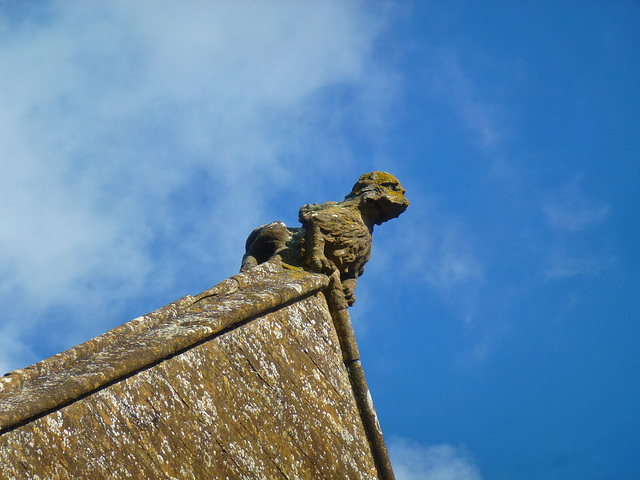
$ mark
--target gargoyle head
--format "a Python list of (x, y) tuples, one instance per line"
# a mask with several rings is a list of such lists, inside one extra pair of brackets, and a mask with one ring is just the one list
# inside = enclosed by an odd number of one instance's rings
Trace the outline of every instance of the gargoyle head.
[(356, 203), (361, 211), (365, 221), (369, 226), (378, 225), (389, 220), (397, 217), (407, 209), (409, 202), (404, 196), (405, 191), (394, 176), (386, 172), (375, 171), (361, 176), (354, 186), (351, 192), (345, 197), (345, 201), (352, 201)]

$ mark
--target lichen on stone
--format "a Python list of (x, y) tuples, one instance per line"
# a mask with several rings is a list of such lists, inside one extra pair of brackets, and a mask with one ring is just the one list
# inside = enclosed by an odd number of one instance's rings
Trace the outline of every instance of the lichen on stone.
[(308, 204), (300, 208), (299, 217), (302, 228), (289, 228), (282, 222), (273, 222), (256, 228), (249, 236), (246, 243), (246, 252), (242, 261), (241, 272), (278, 256), (285, 264), (305, 267), (314, 272), (323, 273), (336, 279), (343, 291), (345, 299), (350, 307), (355, 301), (354, 291), (357, 278), (363, 274), (365, 265), (370, 257), (373, 228), (402, 214), (410, 204), (404, 196), (405, 191), (394, 176), (386, 172), (375, 171), (361, 176), (345, 199), (339, 202), (331, 202)]

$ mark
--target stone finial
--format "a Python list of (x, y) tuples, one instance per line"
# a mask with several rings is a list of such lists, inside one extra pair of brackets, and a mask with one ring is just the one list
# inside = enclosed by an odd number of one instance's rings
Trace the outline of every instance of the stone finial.
[(364, 271), (364, 266), (370, 257), (373, 227), (399, 216), (410, 204), (404, 196), (405, 191), (394, 176), (385, 172), (375, 171), (361, 176), (345, 199), (340, 202), (330, 202), (304, 205), (298, 213), (302, 228), (288, 228), (283, 222), (274, 222), (256, 228), (247, 239), (246, 250), (242, 263), (241, 272), (277, 256), (290, 265), (306, 267), (313, 271), (339, 278), (347, 304), (351, 306), (355, 301), (354, 289), (357, 279)]

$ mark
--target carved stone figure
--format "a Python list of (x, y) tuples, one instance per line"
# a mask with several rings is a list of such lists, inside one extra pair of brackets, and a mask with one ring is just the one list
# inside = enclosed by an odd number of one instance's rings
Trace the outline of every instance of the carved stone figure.
[(394, 218), (405, 211), (409, 204), (404, 195), (405, 191), (394, 176), (385, 172), (376, 171), (361, 176), (351, 191), (343, 201), (304, 205), (298, 213), (302, 228), (288, 228), (283, 222), (274, 222), (257, 228), (248, 237), (241, 270), (243, 271), (277, 256), (290, 265), (303, 266), (317, 272), (339, 277), (349, 307), (355, 302), (354, 290), (357, 279), (364, 271), (364, 267), (370, 256), (373, 227)]

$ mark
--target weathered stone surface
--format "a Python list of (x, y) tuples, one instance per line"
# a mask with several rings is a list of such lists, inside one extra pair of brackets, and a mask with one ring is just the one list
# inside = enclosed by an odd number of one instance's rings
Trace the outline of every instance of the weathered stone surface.
[(250, 234), (246, 244), (246, 253), (243, 259), (241, 270), (245, 271), (277, 255), (284, 261), (292, 265), (305, 265), (313, 271), (331, 275), (338, 272), (342, 290), (349, 307), (355, 303), (354, 291), (357, 278), (363, 274), (365, 265), (370, 258), (373, 227), (399, 216), (410, 204), (404, 196), (405, 191), (395, 177), (389, 173), (376, 171), (362, 176), (343, 201), (304, 205), (298, 213), (302, 228), (287, 228), (283, 222), (274, 222), (257, 228)]
[(0, 436), (0, 471), (5, 478), (135, 478), (353, 478), (378, 478), (366, 438), (358, 413), (326, 305), (320, 294), (263, 316), (99, 391), (79, 401)]
[(326, 277), (290, 270), (284, 271), (274, 263), (266, 263), (250, 274), (239, 274), (196, 297), (187, 296), (150, 314), (133, 320), (89, 341), (22, 370), (11, 372), (0, 379), (0, 431), (79, 397), (113, 381), (123, 377), (218, 333), (223, 330), (300, 297), (322, 289), (329, 283)]
[[(0, 401), (0, 478), (67, 478), (71, 479), (122, 478), (301, 478), (394, 478), (380, 469), (387, 453), (373, 439), (366, 418), (377, 424), (363, 374), (361, 381), (349, 374), (360, 361), (344, 362), (344, 354), (332, 318), (335, 300), (331, 311), (322, 290), (328, 291), (328, 277), (268, 262), (224, 282), (196, 297), (185, 297), (170, 305), (115, 329), (91, 341), (4, 378)], [(346, 315), (345, 298), (338, 296), (338, 303)]]
[(326, 274), (331, 280), (326, 291), (333, 321), (338, 334), (343, 357), (362, 418), (365, 430), (371, 444), (376, 465), (381, 478), (390, 479), (394, 477), (378, 421), (371, 400), (360, 361), (359, 353), (347, 308), (355, 303), (356, 297), (354, 292), (357, 279), (363, 274), (365, 265), (370, 258), (373, 227), (401, 215), (410, 204), (404, 196), (405, 191), (394, 176), (385, 172), (376, 171), (362, 176), (343, 201), (304, 205), (298, 213), (302, 228), (288, 228), (283, 222), (274, 222), (257, 228), (249, 236), (246, 243), (246, 251), (242, 261), (241, 271), (248, 271), (267, 261), (280, 261), (292, 266), (302, 266), (312, 271)]
[(226, 478), (304, 479), (317, 478), (394, 480), (393, 473), (362, 366), (347, 308), (355, 302), (354, 287), (371, 253), (372, 228), (399, 215), (409, 206), (399, 182), (387, 172), (364, 174), (343, 201), (302, 206), (298, 215), (303, 228), (289, 229), (280, 221), (255, 229), (248, 239), (240, 273), (195, 297), (187, 296), (58, 355), (0, 378), (0, 478), (69, 479), (125, 478), (182, 479)]

